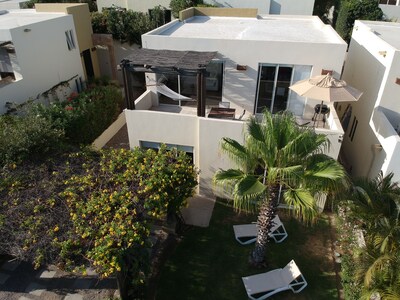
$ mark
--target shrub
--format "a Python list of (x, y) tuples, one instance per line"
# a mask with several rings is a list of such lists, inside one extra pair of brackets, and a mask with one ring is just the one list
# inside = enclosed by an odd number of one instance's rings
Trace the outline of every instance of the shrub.
[(123, 99), (120, 91), (116, 86), (109, 85), (105, 86), (96, 86), (85, 91), (80, 94), (73, 93), (68, 97), (66, 101), (58, 102), (54, 103), (49, 106), (41, 105), (37, 105), (35, 109), (36, 113), (50, 121), (54, 128), (65, 131), (65, 135), (70, 143), (77, 144), (87, 144), (92, 142), (106, 129), (113, 123), (120, 113)]
[(122, 42), (122, 43), (127, 42), (131, 44), (136, 44), (141, 45), (141, 35), (157, 27), (157, 22), (152, 20), (148, 13), (137, 12), (130, 10), (126, 10), (119, 7), (113, 6), (106, 9), (101, 13), (92, 13), (92, 25), (94, 33), (105, 33), (112, 34), (113, 38)]
[(383, 20), (383, 13), (379, 6), (378, 1), (374, 0), (345, 0), (341, 2), (341, 4), (336, 23), (336, 29), (340, 36), (348, 43), (350, 42), (351, 34), (355, 19), (356, 20)]
[(171, 10), (174, 17), (175, 18), (179, 18), (179, 12), (188, 8), (197, 6), (201, 6), (214, 7), (213, 5), (204, 4), (203, 0), (171, 0), (170, 5)]
[(2, 165), (12, 162), (19, 162), (27, 158), (34, 159), (47, 154), (52, 151), (56, 151), (61, 147), (63, 138), (63, 130), (53, 127), (51, 121), (43, 117), (33, 114), (29, 114), (25, 116), (0, 116), (0, 164)]

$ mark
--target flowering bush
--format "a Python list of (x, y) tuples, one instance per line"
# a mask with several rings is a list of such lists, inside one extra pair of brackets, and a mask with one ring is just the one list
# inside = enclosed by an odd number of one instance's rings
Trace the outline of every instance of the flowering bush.
[(55, 263), (68, 269), (91, 264), (104, 278), (116, 273), (122, 287), (127, 285), (131, 288), (121, 292), (131, 298), (142, 293), (148, 268), (150, 221), (154, 218), (162, 218), (170, 211), (177, 211), (185, 204), (185, 200), (193, 194), (197, 175), (196, 171), (185, 154), (174, 150), (168, 152), (164, 145), (158, 152), (151, 150), (144, 151), (140, 149), (129, 150), (121, 149), (73, 153), (65, 160), (50, 160), (39, 166), (29, 164), (19, 167), (12, 164), (1, 170), (0, 195), (2, 202), (0, 209), (0, 252), (13, 255), (20, 259), (33, 261), (37, 267), (44, 263)]
[(104, 86), (95, 86), (79, 94), (73, 93), (64, 101), (54, 103), (49, 106), (41, 105), (34, 107), (34, 111), (39, 115), (47, 119), (52, 123), (54, 128), (64, 131), (69, 142), (76, 144), (87, 144), (93, 142), (118, 116), (121, 111), (122, 101), (122, 95), (118, 87), (110, 85)]
[(9, 162), (19, 162), (27, 158), (33, 159), (44, 155), (52, 151), (59, 149), (64, 135), (62, 130), (53, 127), (50, 121), (43, 117), (32, 114), (28, 114), (27, 116), (0, 116), (0, 165), (2, 166)]

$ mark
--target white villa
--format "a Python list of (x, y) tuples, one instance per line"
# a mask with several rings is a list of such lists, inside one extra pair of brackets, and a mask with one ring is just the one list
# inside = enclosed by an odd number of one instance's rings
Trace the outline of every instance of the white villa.
[(336, 107), (341, 118), (345, 134), (342, 150), (353, 176), (366, 176), (370, 178), (375, 178), (381, 170), (384, 176), (394, 171), (394, 181), (400, 181), (400, 104), (399, 100), (400, 90), (400, 23), (364, 21), (356, 21), (342, 78), (351, 85), (364, 92), (359, 102), (343, 103)]
[[(162, 143), (177, 147), (193, 155), (193, 161), (200, 170), (200, 194), (210, 195), (212, 188), (211, 179), (217, 169), (230, 167), (231, 163), (220, 151), (220, 142), (222, 137), (230, 137), (242, 142), (245, 125), (244, 120), (250, 115), (257, 114), (265, 108), (275, 112), (287, 109), (295, 114), (300, 125), (314, 126), (316, 132), (326, 134), (331, 141), (330, 156), (337, 158), (341, 145), (343, 131), (334, 107), (330, 105), (330, 111), (326, 116), (326, 121), (314, 122), (315, 105), (321, 102), (297, 96), (287, 88), (293, 83), (329, 71), (336, 77), (340, 76), (346, 51), (347, 45), (329, 25), (324, 25), (318, 17), (304, 16), (269, 16), (257, 17), (257, 11), (246, 9), (234, 11), (237, 16), (232, 16), (232, 12), (226, 11), (230, 17), (221, 17), (221, 9), (200, 8), (193, 8), (183, 11), (181, 20), (175, 20), (142, 36), (144, 53), (128, 57), (121, 64), (125, 79), (126, 96), (129, 103), (125, 113), (129, 136), (130, 146), (155, 147)], [(147, 91), (135, 100), (132, 96), (131, 86), (141, 72), (146, 71)], [(159, 93), (160, 83), (164, 83), (170, 90), (198, 101), (171, 100), (174, 96), (167, 97)], [(145, 56), (149, 54), (158, 56), (147, 61)], [(163, 54), (163, 50), (170, 50), (175, 58), (171, 59), (171, 53)]]
[(79, 49), (72, 15), (67, 15), (63, 13), (44, 13), (29, 9), (3, 10), (0, 14), (0, 114), (6, 112), (6, 102), (21, 103), (31, 99), (35, 99), (39, 95), (50, 90), (61, 82), (69, 83), (71, 90), (79, 90), (85, 77), (81, 62)]
[(393, 21), (400, 22), (400, 0), (378, 0), (379, 2), (379, 6), (387, 18)]

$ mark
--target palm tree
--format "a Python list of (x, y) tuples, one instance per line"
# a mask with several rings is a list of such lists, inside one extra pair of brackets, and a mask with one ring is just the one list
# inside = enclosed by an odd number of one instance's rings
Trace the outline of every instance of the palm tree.
[(378, 293), (385, 299), (400, 299), (400, 189), (397, 183), (392, 183), (393, 175), (392, 173), (384, 177), (380, 174), (377, 178), (371, 180), (363, 178), (355, 181), (352, 196), (352, 214), (361, 224), (366, 233), (366, 248), (364, 248), (356, 259), (357, 263), (357, 278), (363, 286), (363, 297), (368, 300), (373, 293)]
[(214, 177), (216, 184), (232, 190), (234, 207), (239, 210), (247, 210), (254, 209), (258, 210), (258, 234), (255, 247), (250, 256), (250, 262), (255, 265), (260, 265), (264, 263), (269, 231), (273, 225), (272, 219), (276, 215), (280, 197), (282, 196), (287, 205), (291, 206), (300, 218), (310, 219), (315, 216), (316, 208), (314, 196), (316, 192), (327, 192), (331, 190), (336, 190), (348, 181), (345, 171), (339, 163), (323, 153), (329, 146), (326, 136), (317, 134), (310, 128), (298, 126), (292, 114), (286, 112), (273, 115), (265, 110), (261, 120), (253, 117), (248, 122), (244, 145), (230, 138), (223, 138), (221, 145), (223, 150), (237, 165), (238, 169), (221, 170), (216, 173)]

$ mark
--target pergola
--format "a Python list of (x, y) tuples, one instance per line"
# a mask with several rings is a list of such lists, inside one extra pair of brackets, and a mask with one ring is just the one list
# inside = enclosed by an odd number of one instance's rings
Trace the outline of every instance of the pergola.
[(206, 99), (206, 67), (218, 52), (181, 51), (169, 50), (158, 50), (141, 48), (136, 50), (129, 56), (122, 60), (120, 65), (122, 69), (125, 92), (126, 105), (128, 109), (135, 109), (135, 105), (131, 90), (132, 72), (138, 72), (164, 74), (174, 75), (197, 76), (197, 115), (205, 117)]

